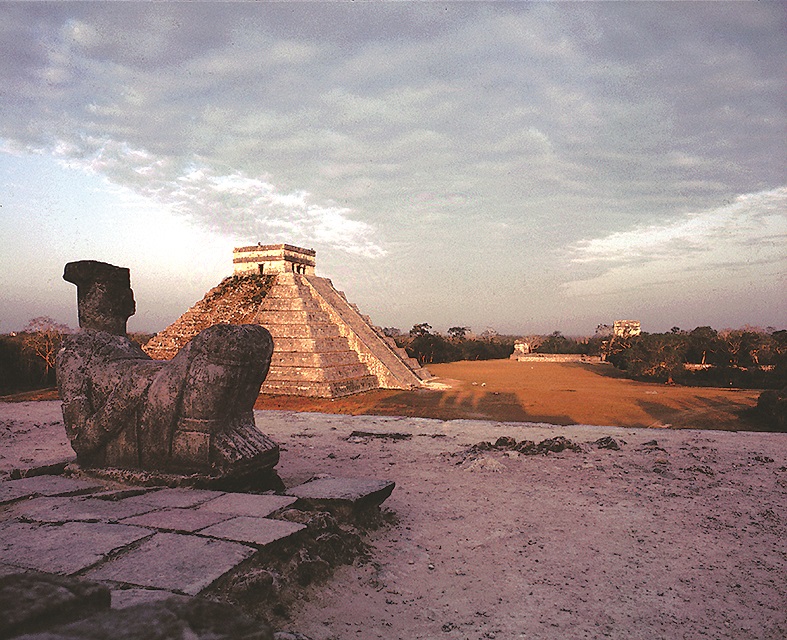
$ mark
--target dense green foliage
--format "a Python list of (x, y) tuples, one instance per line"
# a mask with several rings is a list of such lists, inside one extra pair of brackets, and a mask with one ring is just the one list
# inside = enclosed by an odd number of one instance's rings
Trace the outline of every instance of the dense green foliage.
[(26, 346), (24, 339), (26, 334), (0, 336), (0, 395), (5, 395), (20, 391), (51, 387), (56, 384), (54, 368), (48, 369), (44, 360)]
[(399, 346), (405, 348), (409, 356), (415, 358), (422, 364), (442, 363), (463, 360), (482, 360), (508, 358), (513, 351), (514, 337), (498, 336), (494, 334), (486, 334), (476, 337), (468, 338), (469, 329), (465, 327), (453, 327), (449, 329), (447, 337), (432, 331), (432, 327), (425, 322), (414, 326), (406, 336), (393, 329), (386, 329), (385, 333), (394, 338)]
[(688, 332), (675, 328), (669, 333), (648, 333), (621, 339), (612, 338), (604, 347), (610, 362), (634, 378), (703, 386), (714, 386), (758, 388), (780, 388), (787, 385), (787, 331), (765, 331), (748, 328), (719, 332), (705, 325)]
[[(17, 334), (0, 335), (0, 395), (7, 395), (19, 392), (56, 387), (56, 376), (54, 366), (54, 357), (59, 349), (62, 338), (70, 329), (52, 322), (42, 323), (45, 318), (36, 318), (24, 331)], [(141, 345), (148, 341), (153, 334), (141, 333), (131, 333), (128, 338)]]
[(547, 336), (532, 336), (529, 338), (532, 350), (536, 353), (551, 354), (566, 354), (599, 355), (602, 344), (602, 340), (596, 337), (592, 338), (580, 338), (566, 337), (560, 331), (556, 331)]

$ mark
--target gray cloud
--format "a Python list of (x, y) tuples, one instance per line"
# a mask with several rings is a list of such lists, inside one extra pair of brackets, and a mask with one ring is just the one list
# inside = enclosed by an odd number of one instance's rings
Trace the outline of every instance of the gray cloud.
[[(3, 83), (0, 136), (9, 148), (54, 154), (67, 163), (96, 171), (210, 230), (246, 240), (282, 239), (386, 259), (441, 251), (446, 291), (470, 279), (481, 289), (495, 283), (461, 256), (472, 252), (512, 254), (510, 271), (530, 273), (541, 270), (557, 290), (560, 281), (538, 258), (574, 247), (574, 256), (591, 254), (583, 238), (609, 239), (630, 229), (663, 228), (693, 212), (718, 211), (723, 199), (774, 190), (787, 182), (782, 160), (787, 154), (783, 94), (784, 9), (776, 4), (747, 5), (690, 3), (618, 4), (423, 3), (419, 4), (205, 3), (21, 3), (0, 6), (0, 79)], [(604, 271), (600, 262), (585, 263), (576, 281)], [(396, 276), (414, 287), (421, 274), (402, 267)], [(735, 242), (765, 242), (755, 235)]]
[(565, 285), (569, 295), (594, 295), (619, 292), (624, 284), (645, 289), (667, 276), (672, 284), (679, 282), (683, 288), (692, 289), (699, 276), (709, 279), (731, 274), (752, 280), (766, 274), (783, 282), (787, 279), (787, 257), (783, 249), (787, 244), (787, 186), (772, 190), (739, 196), (732, 202), (719, 208), (690, 214), (666, 223), (648, 226), (581, 241), (571, 247), (571, 261), (574, 265), (596, 267), (593, 275), (572, 280)]

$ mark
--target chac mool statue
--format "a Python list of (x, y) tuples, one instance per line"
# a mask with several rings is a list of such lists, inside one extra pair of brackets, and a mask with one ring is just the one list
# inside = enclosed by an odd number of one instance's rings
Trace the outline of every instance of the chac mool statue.
[(67, 263), (63, 278), (76, 285), (80, 331), (65, 337), (57, 359), (56, 369), (66, 431), (80, 464), (87, 467), (109, 467), (184, 474), (203, 474), (213, 477), (241, 477), (274, 468), (279, 458), (279, 447), (255, 427), (253, 406), (269, 368), (274, 343), (267, 329), (257, 325), (216, 325), (202, 331), (170, 361), (154, 361), (126, 336), (126, 322), (136, 309), (128, 269), (93, 260)]

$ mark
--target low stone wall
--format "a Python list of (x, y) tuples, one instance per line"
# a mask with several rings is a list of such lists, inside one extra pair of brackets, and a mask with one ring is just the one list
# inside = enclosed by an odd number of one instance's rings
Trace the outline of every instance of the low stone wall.
[(574, 362), (597, 363), (601, 362), (601, 356), (592, 356), (581, 354), (543, 354), (539, 353), (519, 354), (516, 352), (510, 356), (510, 359), (522, 362)]

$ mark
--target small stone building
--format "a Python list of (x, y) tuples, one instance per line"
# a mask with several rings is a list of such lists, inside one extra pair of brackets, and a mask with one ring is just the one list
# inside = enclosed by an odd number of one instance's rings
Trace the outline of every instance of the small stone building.
[(254, 246), (242, 247), (234, 249), (233, 259), (234, 271), (235, 275), (294, 273), (315, 276), (315, 260), (316, 252), (311, 249), (306, 249), (287, 244), (267, 245), (258, 244)]
[(640, 321), (634, 320), (616, 320), (613, 325), (613, 336), (617, 338), (624, 338), (633, 336), (637, 336), (641, 334), (641, 325)]
[(327, 397), (339, 397), (379, 388), (408, 389), (420, 387), (431, 375), (401, 349), (338, 291), (329, 279), (315, 276), (315, 251), (287, 244), (259, 245), (236, 248), (233, 255), (234, 275), (224, 280), (169, 327), (152, 338), (143, 349), (155, 359), (170, 359), (202, 329), (219, 323), (260, 324), (270, 331), (274, 340), (274, 351), (268, 375), (262, 387), (262, 393)]

